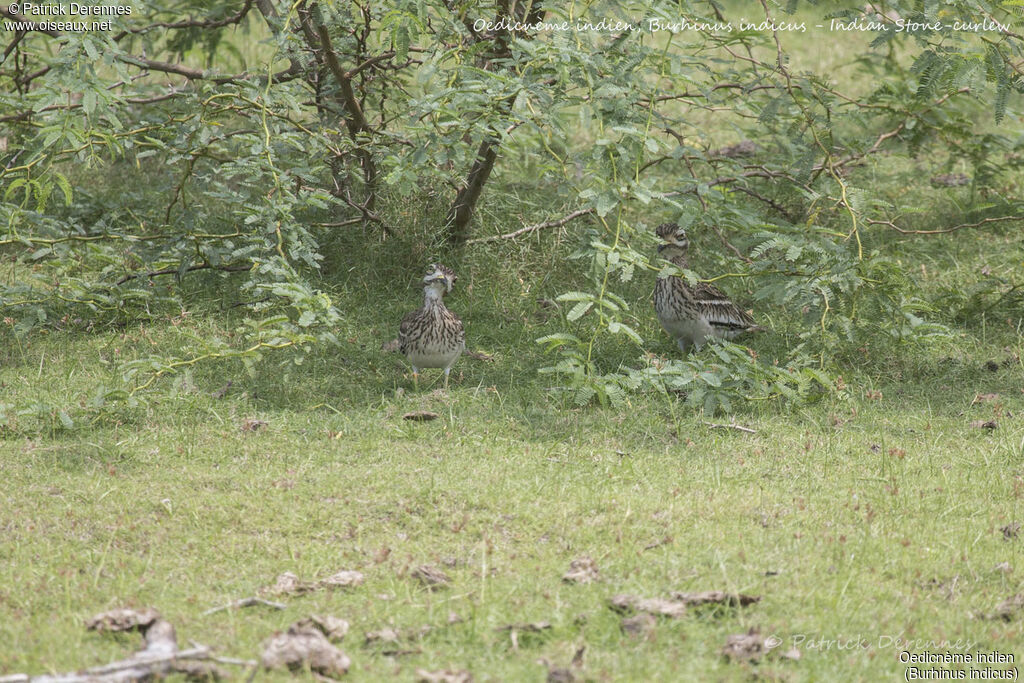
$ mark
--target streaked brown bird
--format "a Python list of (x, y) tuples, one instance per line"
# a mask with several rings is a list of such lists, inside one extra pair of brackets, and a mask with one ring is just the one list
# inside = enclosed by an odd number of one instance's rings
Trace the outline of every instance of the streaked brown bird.
[(424, 288), (424, 303), (421, 308), (406, 315), (400, 323), (398, 340), (400, 349), (412, 366), (414, 384), (418, 389), (418, 377), (421, 368), (444, 368), (445, 390), (448, 386), (450, 369), (465, 349), (465, 332), (461, 320), (444, 305), (443, 298), (445, 294), (450, 293), (457, 277), (451, 269), (439, 264), (430, 264), (423, 280)]
[[(691, 286), (682, 278), (677, 276), (668, 276), (657, 279), (654, 292), (654, 308), (663, 327), (675, 340), (684, 354), (690, 345), (699, 350), (709, 337), (732, 339), (746, 332), (764, 331), (762, 327), (756, 325), (750, 315), (732, 301), (719, 289), (708, 283), (701, 283)], [(689, 242), (685, 229), (674, 223), (663, 223), (656, 229), (656, 234), (662, 241), (658, 248), (659, 255), (680, 268), (688, 268), (688, 254)]]

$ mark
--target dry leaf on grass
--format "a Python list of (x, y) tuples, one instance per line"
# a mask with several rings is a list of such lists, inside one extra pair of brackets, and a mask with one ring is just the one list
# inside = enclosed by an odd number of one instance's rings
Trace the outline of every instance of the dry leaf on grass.
[(686, 612), (686, 603), (679, 601), (672, 601), (655, 598), (647, 599), (632, 595), (622, 594), (611, 597), (609, 604), (614, 611), (625, 614), (630, 614), (636, 612), (676, 618), (682, 617)]
[(375, 631), (365, 633), (365, 645), (375, 645), (383, 643), (394, 643), (399, 641), (399, 635), (397, 631), (388, 627)]
[(168, 655), (175, 654), (178, 649), (175, 628), (167, 621), (161, 618), (155, 620), (145, 629), (143, 634), (146, 642), (146, 647), (138, 655), (150, 655), (157, 654)]
[(421, 410), (419, 411), (413, 411), (403, 414), (403, 419), (413, 421), (431, 421), (438, 418), (439, 414), (431, 411)]
[(755, 628), (751, 628), (747, 633), (728, 636), (727, 640), (721, 651), (726, 658), (736, 661), (743, 660), (756, 660), (770, 653), (775, 657), (787, 659), (798, 660), (802, 657), (801, 651), (794, 647), (786, 651), (776, 649), (782, 642), (777, 636), (764, 636)]
[(277, 577), (274, 585), (260, 589), (261, 593), (276, 595), (291, 594), (299, 594), (312, 590), (311, 584), (307, 582), (300, 582), (297, 576), (291, 572), (284, 572)]
[[(366, 632), (364, 646), (370, 646), (396, 643), (404, 641), (420, 640), (432, 631), (433, 627), (426, 625), (415, 628), (409, 628), (399, 631), (391, 627), (387, 627), (374, 631)], [(390, 650), (382, 653), (390, 656), (412, 654), (418, 653), (418, 650)]]
[(758, 602), (760, 597), (741, 594), (732, 594), (721, 591), (705, 591), (696, 593), (682, 592), (672, 592), (670, 600), (655, 598), (642, 598), (633, 595), (623, 594), (613, 596), (609, 601), (609, 605), (613, 610), (623, 614), (643, 613), (674, 618), (682, 617), (686, 612), (688, 607), (695, 607), (712, 604), (732, 606), (744, 606)]
[(241, 430), (245, 432), (255, 432), (267, 426), (268, 422), (264, 420), (246, 418), (241, 425)]
[(472, 351), (468, 350), (463, 353), (468, 357), (480, 361), (489, 362), (494, 360), (494, 356), (485, 352), (479, 351)]
[(346, 673), (351, 663), (350, 659), (327, 638), (321, 624), (313, 621), (312, 617), (291, 625), (286, 632), (276, 634), (265, 642), (261, 662), (265, 669), (287, 669), (297, 671), (307, 667), (315, 673), (329, 677), (337, 677)]
[(573, 583), (588, 583), (598, 579), (598, 570), (595, 562), (590, 557), (583, 557), (571, 561), (569, 569), (562, 577), (564, 582)]
[(101, 632), (117, 632), (137, 629), (144, 630), (160, 617), (159, 613), (151, 608), (145, 608), (141, 610), (126, 608), (115, 608), (115, 609), (99, 614), (87, 620), (86, 629)]
[(974, 399), (972, 401), (972, 405), (977, 403), (990, 402), (997, 401), (1001, 396), (997, 393), (988, 393), (982, 394), (980, 393), (975, 395)]
[(431, 590), (437, 590), (448, 586), (450, 579), (444, 572), (437, 568), (429, 565), (422, 565), (417, 567), (411, 572), (410, 576), (418, 581)]
[(415, 674), (417, 683), (472, 683), (473, 678), (470, 672), (465, 670), (457, 671), (448, 670), (430, 671), (423, 669), (416, 669)]
[(681, 601), (690, 606), (696, 606), (714, 604), (743, 607), (760, 601), (762, 596), (753, 596), (742, 594), (733, 594), (715, 590), (699, 592), (671, 592), (672, 599)]
[(505, 625), (497, 628), (496, 631), (500, 632), (505, 631), (515, 631), (523, 633), (539, 633), (551, 629), (551, 623), (547, 621), (541, 621), (539, 622), (522, 623)]
[(342, 570), (328, 577), (315, 581), (300, 581), (293, 572), (285, 572), (279, 575), (273, 585), (259, 589), (259, 593), (273, 595), (300, 595), (326, 588), (332, 588), (358, 586), (363, 582), (364, 576), (360, 571)]
[(350, 625), (346, 620), (328, 615), (312, 615), (297, 622), (295, 625), (304, 628), (309, 627), (318, 629), (330, 640), (335, 642), (342, 640), (349, 631)]
[(549, 669), (547, 676), (547, 683), (574, 683), (576, 678), (570, 669), (558, 667)]
[(323, 587), (331, 587), (329, 588), (358, 586), (363, 582), (364, 576), (361, 572), (353, 570), (342, 570), (318, 582)]
[(1001, 531), (1005, 540), (1009, 541), (1018, 537), (1021, 528), (1021, 524), (1016, 522), (1012, 522), (1000, 528)]
[(1000, 619), (1005, 621), (1009, 621), (1015, 618), (1020, 611), (1024, 609), (1024, 594), (1017, 594), (1003, 601), (997, 605), (994, 612), (987, 617), (990, 619)]
[(758, 659), (769, 649), (766, 639), (754, 628), (744, 634), (736, 634), (728, 636), (726, 643), (722, 649), (722, 654), (726, 657), (733, 660)]
[(993, 420), (977, 420), (970, 423), (971, 428), (985, 429), (991, 431), (997, 429), (998, 425), (997, 421)]
[(389, 341), (382, 343), (380, 349), (382, 351), (390, 353), (397, 353), (400, 349), (400, 345), (399, 340), (396, 338)]
[(621, 622), (621, 629), (627, 634), (634, 637), (646, 637), (653, 631), (656, 625), (657, 621), (656, 617), (651, 614), (643, 612), (631, 617), (624, 617)]

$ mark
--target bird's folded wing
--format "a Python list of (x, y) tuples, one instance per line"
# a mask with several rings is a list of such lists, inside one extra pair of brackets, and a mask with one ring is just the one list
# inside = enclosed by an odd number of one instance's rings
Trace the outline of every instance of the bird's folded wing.
[(694, 290), (694, 300), (701, 309), (708, 321), (713, 325), (737, 329), (747, 328), (755, 324), (751, 316), (734, 303), (718, 288), (708, 283), (698, 283)]

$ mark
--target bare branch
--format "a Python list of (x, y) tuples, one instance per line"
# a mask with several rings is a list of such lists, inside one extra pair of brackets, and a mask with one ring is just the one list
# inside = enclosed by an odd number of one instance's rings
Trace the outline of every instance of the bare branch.
[(575, 211), (560, 219), (549, 221), (528, 226), (512, 232), (500, 235), (471, 239), (466, 241), (465, 245), (492, 242), (507, 239), (513, 239), (522, 235), (543, 229), (553, 227), (560, 227), (573, 220), (582, 216), (594, 213), (595, 208), (588, 208)]
[(728, 241), (721, 230), (716, 223), (712, 222), (711, 226), (713, 230), (719, 238), (723, 245), (732, 251), (740, 259), (749, 264), (753, 263), (752, 259), (751, 259), (740, 252), (733, 244)]
[(874, 225), (884, 225), (902, 234), (932, 235), (949, 233), (967, 228), (973, 228), (992, 223), (1010, 221), (1024, 221), (1024, 216), (1005, 216), (1001, 217), (990, 217), (974, 223), (965, 224), (961, 224), (948, 228), (933, 230), (909, 230), (898, 227), (893, 220), (882, 220), (866, 219), (866, 223)]
[[(780, 87), (776, 85), (764, 85), (750, 86), (738, 83), (719, 83), (710, 88), (709, 92), (714, 92), (721, 89), (736, 89), (740, 90), (745, 94), (761, 90), (774, 90)], [(687, 99), (707, 98), (707, 94), (703, 93), (684, 92), (678, 94), (658, 96), (653, 99), (653, 102), (660, 102)], [(652, 100), (645, 98), (637, 100), (636, 104), (644, 106), (649, 106)]]
[[(252, 270), (252, 265), (214, 265), (207, 263), (192, 266), (185, 269), (185, 272), (191, 272), (201, 270), (217, 270), (225, 272), (242, 272)], [(160, 270), (133, 274), (124, 276), (118, 280), (115, 284), (120, 285), (137, 278), (149, 278), (157, 276), (175, 274), (180, 272), (180, 268), (168, 268)]]
[[(324, 59), (338, 84), (341, 102), (346, 112), (344, 119), (350, 137), (355, 141), (360, 133), (374, 134), (374, 130), (368, 123), (353, 89), (351, 77), (341, 66), (336, 55), (326, 26), (316, 25), (316, 33)], [(367, 197), (363, 205), (348, 202), (363, 212), (364, 217), (370, 217), (376, 201), (377, 187), (377, 171), (375, 161), (367, 149), (362, 148), (355, 150), (362, 167)], [(385, 229), (386, 234), (390, 234), (385, 222), (376, 219)]]
[(357, 133), (364, 132), (373, 132), (366, 120), (354, 92), (349, 75), (341, 66), (334, 51), (327, 28), (323, 24), (316, 27), (318, 37), (323, 50), (325, 59), (340, 88), (342, 102), (348, 114), (345, 120), (351, 136), (355, 138)]
[(740, 184), (736, 184), (733, 189), (744, 193), (768, 205), (790, 222), (794, 222), (794, 218), (785, 208), (769, 197), (766, 197), (751, 189)]
[[(119, 55), (117, 59), (125, 63), (156, 71), (180, 75), (190, 80), (208, 80), (220, 84), (237, 82), (253, 78), (253, 74), (244, 73), (228, 76), (217, 76), (201, 70), (183, 65), (159, 61), (140, 56), (128, 55)], [(292, 66), (271, 76), (273, 82), (281, 82), (294, 79), (300, 75), (300, 69), (294, 64)], [(265, 80), (266, 76), (260, 77)]]
[(346, 76), (350, 80), (364, 70), (372, 66), (381, 61), (383, 61), (395, 56), (395, 51), (388, 51), (374, 57), (368, 59), (354, 69), (346, 72)]

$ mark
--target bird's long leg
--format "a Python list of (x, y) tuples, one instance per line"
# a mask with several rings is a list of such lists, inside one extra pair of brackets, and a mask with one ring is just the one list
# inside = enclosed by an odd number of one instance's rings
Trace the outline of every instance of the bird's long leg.
[(412, 371), (413, 369), (414, 390), (418, 391), (418, 380), (419, 372), (417, 367), (413, 366)]
[(677, 344), (684, 355), (687, 353), (687, 344), (685, 339), (680, 336), (677, 340)]
[(450, 366), (444, 369), (444, 380), (445, 378), (444, 386), (444, 390), (447, 391), (449, 382)]

